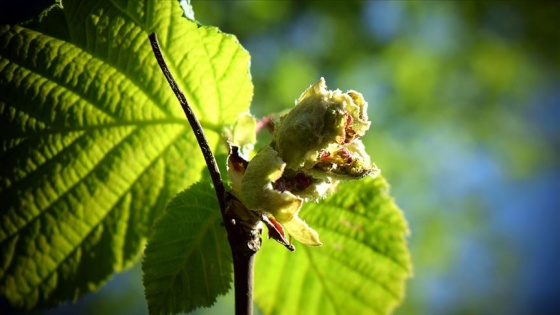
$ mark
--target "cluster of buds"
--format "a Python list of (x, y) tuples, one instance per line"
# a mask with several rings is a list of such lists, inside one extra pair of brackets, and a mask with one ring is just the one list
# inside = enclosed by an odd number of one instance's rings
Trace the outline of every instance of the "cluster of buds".
[[(306, 245), (322, 245), (317, 232), (306, 224), (298, 215), (303, 203), (307, 201), (317, 201), (332, 191), (339, 181), (363, 178), (367, 176), (375, 176), (380, 172), (371, 162), (360, 139), (369, 128), (370, 124), (367, 114), (367, 103), (361, 94), (355, 91), (343, 93), (339, 90), (327, 90), (325, 81), (322, 77), (318, 82), (308, 88), (298, 99), (295, 106), (290, 112), (274, 122), (274, 132), (272, 142), (260, 150), (249, 163), (240, 160), (239, 156), (230, 154), (228, 162), (228, 174), (232, 185), (233, 193), (248, 209), (265, 217), (283, 235), (285, 229), (289, 236)], [(291, 241), (279, 240), (291, 246)]]

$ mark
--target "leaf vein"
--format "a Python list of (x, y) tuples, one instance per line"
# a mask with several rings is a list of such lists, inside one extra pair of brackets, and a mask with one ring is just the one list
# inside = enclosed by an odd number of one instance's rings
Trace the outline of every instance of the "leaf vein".
[(321, 284), (321, 285), (324, 289), (326, 295), (335, 312), (335, 314), (341, 314), (335, 302), (336, 300), (333, 295), (333, 293), (329, 291), (327, 285), (326, 287), (325, 278), (321, 271), (317, 267), (313, 260), (312, 255), (309, 249), (305, 247), (303, 247), (304, 251), (306, 254), (310, 263), (310, 266), (314, 272), (315, 273), (317, 274), (317, 278)]
[[(66, 254), (64, 258), (59, 261), (54, 268), (50, 271), (43, 277), (39, 277), (37, 284), (32, 290), (23, 295), (29, 296), (33, 291), (38, 289), (39, 285), (43, 283), (52, 274), (57, 271), (58, 267), (68, 259), (74, 252), (80, 248), (82, 244), (90, 235), (100, 223), (108, 216), (111, 211), (107, 211), (102, 218), (99, 219), (97, 224), (92, 225), (90, 229), (84, 236), (80, 242), (76, 243), (76, 247)], [(137, 182), (145, 172), (149, 170), (154, 163), (164, 154), (166, 153), (168, 149), (172, 146), (176, 139), (180, 137), (182, 133), (179, 133), (175, 138), (170, 141), (166, 148), (162, 149), (162, 150), (144, 170), (139, 174), (135, 180), (131, 182), (127, 191), (123, 192), (122, 196), (115, 203), (115, 204), (119, 202), (130, 190)], [(44, 214), (45, 212), (44, 210), (39, 214)]]

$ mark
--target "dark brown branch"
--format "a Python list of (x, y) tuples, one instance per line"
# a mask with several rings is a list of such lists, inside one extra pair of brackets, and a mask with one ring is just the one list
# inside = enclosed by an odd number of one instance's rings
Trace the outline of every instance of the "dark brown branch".
[(253, 315), (253, 298), (254, 268), (255, 254), (247, 256), (245, 255), (233, 255), (235, 298), (235, 314), (239, 315), (242, 314)]
[(217, 163), (206, 138), (204, 132), (200, 123), (196, 117), (185, 96), (174, 79), (168, 67), (162, 54), (156, 34), (152, 32), (149, 37), (152, 48), (157, 61), (164, 75), (176, 96), (185, 113), (198, 142), (202, 152), (213, 182), (216, 193), (220, 206), (222, 214), (224, 214), (226, 206), (225, 201), (225, 189), (219, 170)]
[(174, 79), (163, 57), (156, 33), (151, 33), (149, 39), (156, 59), (163, 73), (180, 103), (195, 135), (202, 152), (212, 179), (217, 198), (219, 203), (223, 221), (228, 234), (228, 238), (232, 252), (234, 271), (234, 282), (236, 315), (253, 315), (253, 290), (254, 256), (260, 247), (261, 241), (260, 236), (261, 232), (255, 223), (248, 224), (236, 216), (236, 211), (227, 211), (228, 207), (245, 207), (226, 191), (215, 158), (210, 148), (201, 125), (190, 106), (185, 96)]

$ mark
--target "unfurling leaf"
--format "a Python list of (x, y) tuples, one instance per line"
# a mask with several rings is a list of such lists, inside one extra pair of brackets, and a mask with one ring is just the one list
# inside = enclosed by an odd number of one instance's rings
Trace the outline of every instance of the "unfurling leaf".
[(228, 174), (233, 185), (233, 191), (248, 209), (274, 217), (293, 238), (306, 245), (322, 245), (318, 233), (299, 217), (299, 212), (303, 202), (323, 198), (342, 180), (358, 179), (367, 176), (375, 177), (380, 171), (371, 163), (360, 138), (368, 129), (370, 125), (367, 115), (367, 103), (359, 92), (353, 91), (343, 93), (339, 90), (328, 90), (322, 77), (318, 82), (307, 89), (298, 99), (294, 108), (276, 121), (272, 142), (260, 150), (249, 163), (245, 162), (240, 169), (236, 152), (230, 153)]
[[(275, 148), (290, 169), (303, 169), (310, 171), (317, 167), (318, 162), (324, 162), (324, 158), (332, 155), (336, 155), (338, 151), (345, 151), (349, 154), (344, 161), (342, 160), (332, 163), (331, 170), (326, 176), (339, 175), (353, 177), (362, 177), (376, 171), (365, 151), (359, 151), (357, 157), (354, 153), (353, 147), (348, 145), (358, 142), (362, 143), (359, 139), (369, 129), (370, 125), (367, 114), (368, 103), (364, 100), (362, 95), (354, 90), (344, 93), (339, 90), (327, 90), (326, 81), (322, 78), (303, 92), (293, 109), (275, 124), (274, 138), (271, 145)], [(348, 163), (355, 164), (357, 160), (362, 167), (362, 173), (354, 174), (348, 172)], [(325, 167), (321, 167), (318, 173), (325, 172)]]
[(236, 120), (232, 130), (231, 139), (231, 144), (239, 148), (241, 155), (248, 155), (249, 152), (253, 151), (254, 145), (256, 143), (257, 123), (255, 117), (248, 113), (242, 113)]

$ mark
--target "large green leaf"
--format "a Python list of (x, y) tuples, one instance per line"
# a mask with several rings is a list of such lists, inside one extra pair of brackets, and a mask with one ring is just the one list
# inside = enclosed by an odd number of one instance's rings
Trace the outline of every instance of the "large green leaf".
[(218, 146), (222, 125), (232, 123), (237, 115), (248, 108), (253, 91), (248, 69), (250, 57), (234, 37), (185, 19), (178, 1), (88, 1), (64, 0), (64, 9), (56, 8), (40, 23), (30, 27), (0, 26), (0, 122), (1, 126), (0, 183), (0, 258), (0, 293), (17, 307), (31, 308), (48, 305), (77, 297), (100, 286), (115, 272), (127, 268), (139, 257), (154, 219), (173, 195), (197, 181), (204, 166), (202, 156), (182, 111), (155, 61), (147, 37), (152, 32), (158, 33), (165, 57), (206, 130), (211, 147)]
[(158, 219), (154, 225), (154, 234), (150, 239), (145, 251), (145, 256), (142, 267), (144, 275), (143, 280), (150, 314), (166, 314), (184, 312), (188, 312), (198, 307), (212, 305), (219, 294), (224, 294), (229, 290), (232, 277), (232, 259), (226, 232), (223, 226), (220, 210), (212, 185), (208, 182), (200, 182), (174, 197), (163, 214)]
[(257, 304), (265, 314), (389, 314), (401, 300), (404, 294), (404, 281), (411, 275), (411, 264), (405, 237), (408, 232), (407, 225), (399, 209), (388, 194), (388, 186), (383, 177), (379, 176), (375, 179), (370, 178), (346, 183), (329, 198), (318, 203), (308, 203), (302, 210), (301, 217), (312, 227), (318, 231), (324, 245), (320, 247), (297, 246), (296, 252), (289, 252), (283, 247), (270, 242), (266, 243), (257, 255), (255, 275), (255, 296)]

